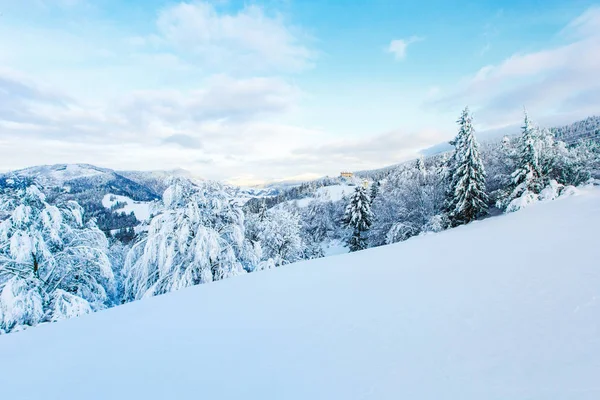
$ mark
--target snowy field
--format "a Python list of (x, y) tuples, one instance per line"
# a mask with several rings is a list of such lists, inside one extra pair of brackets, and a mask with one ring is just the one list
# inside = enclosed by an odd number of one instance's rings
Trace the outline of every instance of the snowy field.
[(417, 237), (399, 244), (290, 265), (280, 269), (251, 274), (132, 303), (106, 311), (0, 337), (0, 394), (5, 399), (313, 399), (436, 399), (484, 400), (600, 399), (600, 189), (586, 189), (577, 195), (535, 205), (523, 210), (436, 234)]
[(110, 208), (118, 202), (125, 204), (120, 208), (116, 209), (115, 212), (124, 212), (127, 214), (133, 212), (137, 220), (142, 222), (149, 220), (151, 212), (150, 211), (151, 202), (145, 202), (135, 201), (130, 198), (129, 197), (111, 194), (106, 194), (102, 200), (102, 205), (106, 208)]
[(356, 186), (352, 185), (347, 185), (334, 185), (321, 187), (316, 190), (314, 197), (309, 197), (296, 200), (291, 200), (287, 203), (292, 203), (299, 207), (307, 207), (312, 200), (318, 199), (322, 199), (326, 201), (338, 201), (342, 199), (344, 195), (347, 196), (354, 192)]

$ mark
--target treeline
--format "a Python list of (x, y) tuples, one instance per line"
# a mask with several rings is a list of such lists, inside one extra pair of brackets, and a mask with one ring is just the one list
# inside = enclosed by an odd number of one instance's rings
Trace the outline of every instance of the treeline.
[[(539, 128), (525, 115), (520, 135), (480, 146), (476, 139), (471, 113), (465, 108), (458, 121), (458, 134), (452, 142), (454, 151), (420, 159), (376, 172), (371, 180), (354, 179), (355, 191), (337, 201), (315, 195), (319, 188), (341, 183), (338, 178), (328, 178), (291, 188), (277, 197), (252, 200), (242, 208), (235, 190), (216, 182), (194, 183), (186, 178), (171, 178), (149, 222), (136, 231), (132, 226), (122, 226), (94, 212), (98, 199), (84, 197), (89, 215), (79, 203), (63, 196), (46, 196), (31, 179), (0, 178), (0, 332), (13, 332), (34, 325), (88, 313), (146, 297), (163, 294), (181, 288), (324, 256), (330, 243), (342, 244), (352, 251), (403, 241), (415, 236), (440, 231), (497, 213), (514, 211), (540, 200), (552, 199), (598, 176), (600, 169), (600, 146), (594, 141), (581, 141), (574, 145), (567, 145), (555, 137), (551, 131)], [(113, 234), (104, 234), (99, 226), (119, 229)], [(299, 206), (295, 199), (312, 198)], [(135, 218), (128, 214), (113, 218)]]

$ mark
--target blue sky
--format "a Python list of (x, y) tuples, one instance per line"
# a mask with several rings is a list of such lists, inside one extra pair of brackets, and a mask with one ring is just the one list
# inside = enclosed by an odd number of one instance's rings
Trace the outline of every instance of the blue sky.
[(509, 131), (519, 124), (523, 105), (540, 125), (562, 124), (600, 111), (600, 10), (596, 2), (579, 0), (513, 1), (311, 1), (276, 0), (257, 2), (225, 0), (215, 1), (20, 0), (0, 0), (0, 170), (14, 169), (37, 164), (85, 162), (118, 169), (160, 169), (185, 168), (201, 176), (243, 184), (297, 177), (309, 178), (351, 170), (380, 167), (414, 157), (422, 149), (453, 137), (456, 117), (465, 105), (471, 106), (480, 136), (497, 129)]

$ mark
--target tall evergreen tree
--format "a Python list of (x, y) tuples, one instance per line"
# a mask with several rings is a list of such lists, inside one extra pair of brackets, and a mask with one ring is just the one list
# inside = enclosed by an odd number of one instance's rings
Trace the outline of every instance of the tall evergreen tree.
[(512, 176), (515, 189), (519, 188), (521, 192), (527, 190), (538, 194), (541, 188), (540, 182), (541, 172), (539, 161), (538, 147), (539, 148), (537, 132), (525, 111), (524, 123), (522, 135), (520, 143), (519, 154), (519, 164)]
[[(522, 127), (522, 134), (519, 139), (516, 157), (516, 168), (511, 175), (511, 181), (504, 195), (498, 203), (499, 207), (508, 209), (512, 201), (520, 197), (534, 198), (542, 190), (542, 169), (540, 163), (540, 151), (543, 146), (537, 128), (533, 125), (525, 110), (524, 123)], [(550, 165), (546, 168), (550, 171)]]
[(365, 188), (362, 186), (357, 186), (346, 209), (344, 217), (344, 223), (349, 227), (353, 229), (353, 233), (348, 242), (349, 247), (351, 251), (356, 251), (364, 249), (367, 247), (366, 238), (364, 234), (371, 227), (373, 216), (371, 210), (371, 202)]
[(460, 128), (456, 138), (452, 143), (455, 147), (455, 151), (451, 160), (449, 175), (450, 182), (446, 209), (452, 225), (455, 226), (468, 223), (486, 213), (488, 199), (485, 188), (485, 170), (480, 155), (478, 142), (476, 140), (468, 107), (466, 107), (457, 122)]
[(374, 181), (371, 186), (370, 195), (370, 199), (371, 203), (372, 203), (379, 193), (379, 189), (380, 183), (379, 181)]

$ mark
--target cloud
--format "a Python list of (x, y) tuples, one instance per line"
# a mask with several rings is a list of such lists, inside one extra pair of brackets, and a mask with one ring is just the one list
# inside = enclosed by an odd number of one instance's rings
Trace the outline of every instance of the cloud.
[(239, 66), (248, 69), (279, 69), (296, 71), (310, 67), (315, 55), (304, 43), (308, 37), (299, 28), (287, 25), (282, 15), (268, 15), (262, 7), (255, 5), (249, 5), (235, 13), (229, 14), (220, 12), (211, 4), (206, 2), (188, 3), (183, 2), (166, 8), (161, 11), (157, 21), (158, 35), (165, 45), (189, 54), (191, 59), (195, 57), (203, 63), (223, 67)]
[(334, 173), (338, 173), (337, 169), (353, 170), (370, 169), (398, 163), (415, 157), (419, 150), (441, 141), (448, 140), (447, 133), (435, 130), (421, 130), (409, 132), (396, 130), (363, 138), (334, 141), (316, 146), (301, 147), (292, 152), (293, 158), (287, 162), (292, 161), (296, 164), (303, 164), (304, 171), (311, 172), (310, 165), (318, 165), (319, 167)]
[(186, 134), (173, 134), (164, 139), (163, 139), (162, 143), (167, 144), (172, 143), (180, 146), (183, 148), (198, 149), (202, 148), (202, 144), (198, 139)]
[(298, 89), (279, 78), (272, 78), (262, 77), (242, 79), (235, 79), (221, 74), (208, 79), (203, 88), (189, 91), (168, 90), (136, 91), (125, 98), (118, 107), (124, 118), (128, 118), (140, 124), (144, 124), (156, 120), (160, 120), (173, 125), (181, 124), (187, 122), (199, 123), (213, 121), (243, 121), (280, 113), (284, 113), (293, 108), (300, 94)]
[[(194, 136), (202, 132), (217, 132), (225, 126), (232, 126), (275, 115), (282, 115), (294, 108), (300, 94), (298, 89), (279, 78), (263, 77), (240, 79), (219, 75), (208, 78), (200, 88), (186, 91), (178, 90), (156, 90), (136, 91), (124, 96), (117, 101), (94, 107), (87, 103), (62, 94), (55, 89), (43, 87), (34, 81), (16, 74), (0, 71), (0, 122), (7, 128), (0, 132), (0, 136), (10, 134), (11, 129), (36, 137), (42, 134), (49, 138), (63, 138), (89, 140), (95, 136), (100, 140), (112, 137), (124, 141), (143, 142), (155, 137), (168, 143), (183, 143), (185, 135)], [(193, 143), (188, 140), (185, 147)], [(189, 135), (188, 130), (195, 134)]]
[(561, 31), (561, 35), (574, 38), (586, 38), (592, 36), (597, 36), (600, 34), (598, 31), (598, 26), (600, 23), (600, 6), (596, 6), (588, 9), (583, 13), (571, 22)]
[[(559, 34), (563, 37), (572, 39), (567, 43), (556, 47), (528, 53), (516, 53), (498, 64), (484, 66), (453, 88), (447, 88), (443, 91), (444, 95), (425, 101), (424, 108), (431, 111), (458, 110), (466, 104), (472, 106), (480, 123), (488, 127), (507, 125), (522, 117), (522, 106), (526, 105), (531, 114), (539, 118), (545, 118), (547, 114), (556, 114), (565, 113), (568, 107), (572, 107), (578, 94), (600, 90), (600, 82), (597, 78), (600, 67), (600, 8), (591, 8), (567, 25)], [(594, 95), (586, 98), (593, 102), (580, 109), (568, 114), (571, 119), (585, 116), (590, 109), (599, 109), (600, 103)]]
[(491, 44), (490, 42), (486, 42), (486, 43), (482, 48), (480, 51), (479, 55), (482, 56), (486, 54), (491, 48)]
[(417, 36), (413, 36), (407, 39), (396, 39), (391, 41), (388, 47), (387, 52), (393, 54), (396, 60), (401, 60), (405, 58), (406, 54), (407, 47), (411, 44), (425, 40), (422, 38)]
[[(0, 167), (4, 169), (43, 163), (70, 162), (85, 162), (125, 169), (154, 169), (159, 165), (169, 168), (181, 167), (202, 172), (209, 164), (220, 165), (205, 172), (209, 178), (224, 179), (248, 170), (248, 165), (253, 165), (252, 174), (280, 177), (297, 172), (293, 165), (278, 171), (270, 170), (267, 159), (274, 154), (287, 155), (296, 147), (322, 136), (319, 132), (274, 122), (271, 117), (281, 117), (294, 108), (299, 94), (297, 89), (279, 78), (266, 77), (237, 79), (222, 75), (214, 76), (206, 80), (203, 86), (189, 91), (168, 90), (138, 91), (125, 96), (121, 100), (94, 107), (78, 99), (64, 96), (50, 88), (44, 88), (34, 81), (22, 76), (0, 72), (0, 146), (3, 151)], [(68, 148), (74, 149), (69, 155)]]

